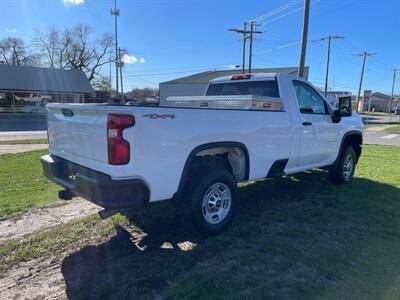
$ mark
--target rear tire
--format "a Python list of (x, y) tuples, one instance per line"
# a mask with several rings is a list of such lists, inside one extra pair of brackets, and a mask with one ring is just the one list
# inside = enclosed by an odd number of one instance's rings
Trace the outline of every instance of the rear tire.
[(233, 217), (237, 199), (237, 184), (232, 174), (220, 164), (216, 164), (205, 169), (199, 170), (191, 175), (186, 191), (187, 200), (191, 201), (191, 207), (190, 211), (195, 227), (202, 233), (208, 235), (214, 235), (224, 230)]
[(329, 176), (332, 182), (336, 184), (345, 184), (351, 181), (353, 177), (357, 160), (356, 154), (352, 146), (346, 146), (342, 151), (340, 155), (339, 160), (336, 165), (329, 170)]

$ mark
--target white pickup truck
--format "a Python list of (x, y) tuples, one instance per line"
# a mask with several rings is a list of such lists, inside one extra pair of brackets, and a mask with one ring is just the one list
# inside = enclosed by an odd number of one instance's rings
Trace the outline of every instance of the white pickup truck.
[(66, 189), (59, 194), (61, 198), (69, 199), (76, 194), (103, 207), (102, 216), (106, 217), (120, 210), (133, 207), (138, 208), (146, 203), (170, 199), (179, 199), (193, 216), (193, 220), (199, 229), (208, 233), (216, 233), (222, 230), (229, 222), (235, 209), (238, 182), (286, 175), (316, 168), (328, 168), (330, 177), (336, 183), (342, 184), (351, 181), (360, 154), (363, 136), (363, 125), (360, 116), (352, 113), (350, 98), (341, 98), (338, 110), (334, 110), (311, 84), (302, 78), (286, 74), (245, 74), (214, 79), (210, 84), (204, 97), (170, 97), (168, 107), (151, 107), (128, 105), (84, 104), (47, 104), (48, 116), (49, 154), (41, 158), (45, 175)]

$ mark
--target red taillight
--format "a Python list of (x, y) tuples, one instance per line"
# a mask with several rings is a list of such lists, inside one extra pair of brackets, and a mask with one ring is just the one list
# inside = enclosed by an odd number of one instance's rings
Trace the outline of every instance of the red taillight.
[(131, 127), (135, 125), (135, 121), (134, 116), (130, 115), (108, 114), (107, 131), (108, 158), (109, 164), (114, 165), (118, 165), (127, 164), (130, 159), (130, 145), (128, 141), (124, 140), (122, 135), (124, 129)]
[(251, 78), (251, 74), (244, 74), (240, 75), (235, 75), (231, 77), (231, 80), (244, 80), (249, 79)]

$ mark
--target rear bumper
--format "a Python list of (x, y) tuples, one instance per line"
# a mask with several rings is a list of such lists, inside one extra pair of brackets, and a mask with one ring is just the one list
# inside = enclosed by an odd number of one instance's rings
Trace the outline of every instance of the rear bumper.
[(44, 155), (41, 159), (44, 175), (52, 181), (76, 194), (104, 208), (116, 209), (129, 208), (139, 208), (149, 201), (149, 190), (142, 180), (138, 179), (120, 180), (113, 180), (109, 175), (78, 165), (71, 162), (52, 155)]

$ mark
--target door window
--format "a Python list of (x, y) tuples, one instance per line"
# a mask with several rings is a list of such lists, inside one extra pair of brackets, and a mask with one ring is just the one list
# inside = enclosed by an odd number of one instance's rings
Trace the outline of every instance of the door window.
[(325, 102), (321, 96), (311, 87), (307, 84), (303, 82), (294, 80), (293, 83), (297, 98), (299, 104), (299, 108), (301, 113), (316, 114), (327, 114), (326, 109)]

